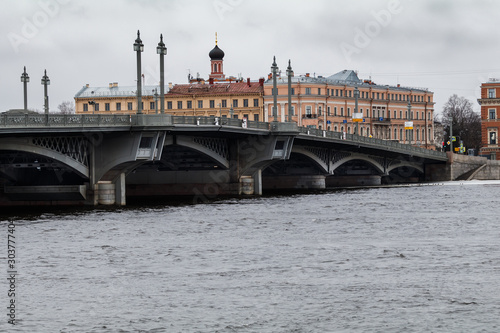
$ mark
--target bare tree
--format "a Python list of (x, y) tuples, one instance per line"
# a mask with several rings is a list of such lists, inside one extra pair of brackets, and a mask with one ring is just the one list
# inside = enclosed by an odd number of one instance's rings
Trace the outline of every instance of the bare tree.
[(61, 114), (71, 114), (75, 113), (75, 109), (74, 102), (72, 101), (63, 101), (62, 103), (58, 105), (58, 109)]
[(474, 148), (477, 152), (481, 145), (481, 116), (473, 111), (472, 103), (467, 99), (463, 97), (460, 97), (455, 94), (449, 98), (443, 108), (443, 113), (442, 122), (444, 126), (445, 133), (445, 139), (449, 140), (450, 130), (450, 124), (453, 124), (452, 128), (453, 134), (457, 139), (457, 141), (454, 146), (458, 146), (459, 142), (463, 141), (464, 146), (468, 149)]

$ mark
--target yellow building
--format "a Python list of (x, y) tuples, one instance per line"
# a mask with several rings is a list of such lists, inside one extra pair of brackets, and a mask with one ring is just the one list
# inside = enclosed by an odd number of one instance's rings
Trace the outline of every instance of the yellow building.
[[(357, 134), (388, 140), (396, 140), (402, 143), (407, 143), (411, 140), (412, 144), (435, 150), (433, 132), (433, 116), (434, 110), (433, 93), (425, 89), (408, 88), (397, 86), (379, 85), (367, 80), (361, 81), (353, 70), (345, 70), (328, 77), (312, 77), (308, 74), (292, 78), (292, 120), (302, 126), (354, 134), (358, 126)], [(277, 78), (277, 121), (286, 121), (288, 113), (288, 76)], [(273, 84), (271, 75), (264, 85), (264, 121), (273, 121)], [(359, 91), (358, 104), (359, 122), (355, 121), (355, 93), (356, 87)], [(407, 122), (413, 122), (413, 130), (404, 129)], [(408, 115), (408, 103), (410, 103), (410, 119)]]
[[(137, 111), (137, 97), (136, 95), (137, 87), (131, 86), (127, 86), (121, 87), (116, 83), (110, 83), (108, 87), (90, 87), (87, 83), (75, 96), (75, 113), (80, 114), (135, 114)], [(143, 113), (148, 114), (156, 113), (156, 106), (159, 105), (159, 95), (155, 97), (155, 92), (159, 92), (159, 86), (144, 86), (142, 92)]]

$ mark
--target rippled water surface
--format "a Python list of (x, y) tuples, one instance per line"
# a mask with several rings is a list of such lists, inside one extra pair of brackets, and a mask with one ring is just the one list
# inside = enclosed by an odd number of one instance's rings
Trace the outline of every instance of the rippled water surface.
[[(493, 183), (454, 185), (366, 189), (286, 196), (223, 200), (197, 205), (169, 205), (107, 210), (75, 210), (60, 214), (48, 213), (14, 218), (16, 225), (18, 273), (16, 300), (18, 324), (15, 329), (7, 323), (5, 309), (0, 324), (0, 331), (37, 332), (500, 332), (500, 186)], [(7, 285), (4, 280), (0, 285), (4, 310), (8, 304)], [(7, 223), (4, 219), (1, 223), (2, 237), (7, 244)], [(5, 245), (1, 253), (3, 272), (7, 270)]]

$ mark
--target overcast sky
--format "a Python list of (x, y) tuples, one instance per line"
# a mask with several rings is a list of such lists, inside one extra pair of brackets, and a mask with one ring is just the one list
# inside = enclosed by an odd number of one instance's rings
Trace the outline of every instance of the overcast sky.
[(278, 66), (284, 71), (290, 58), (295, 74), (330, 75), (345, 69), (357, 70), (361, 79), (371, 78), (378, 84), (428, 88), (435, 93), (435, 110), (440, 113), (445, 102), (453, 93), (470, 99), (478, 110), (479, 85), (492, 77), (500, 77), (500, 1), (486, 0), (414, 0), (131, 0), (1, 0), (2, 10), (0, 17), (1, 35), (0, 44), (1, 64), (0, 89), (1, 111), (23, 107), (23, 91), (20, 77), (25, 65), (31, 81), (28, 85), (28, 108), (43, 110), (43, 87), (40, 81), (45, 68), (50, 78), (49, 95), (51, 112), (63, 101), (73, 100), (75, 94), (87, 83), (93, 86), (107, 86), (111, 81), (123, 86), (136, 86), (136, 56), (132, 48), (138, 28), (145, 46), (142, 63), (146, 84), (157, 84), (159, 80), (159, 62), (156, 47), (162, 32), (167, 49), (165, 82), (187, 83), (188, 73), (207, 78), (210, 71), (208, 53), (214, 46), (215, 32), (218, 32), (219, 47), (225, 52), (224, 69), (226, 75), (249, 77), (254, 81), (269, 74), (273, 55), (276, 55)]

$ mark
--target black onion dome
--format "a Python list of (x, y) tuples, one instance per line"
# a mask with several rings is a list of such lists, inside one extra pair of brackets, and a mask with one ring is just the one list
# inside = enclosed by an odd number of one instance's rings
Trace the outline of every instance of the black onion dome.
[(209, 58), (210, 56), (211, 60), (223, 60), (224, 54), (224, 52), (216, 45), (209, 53)]

